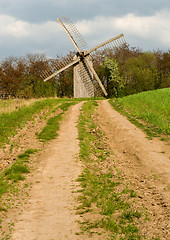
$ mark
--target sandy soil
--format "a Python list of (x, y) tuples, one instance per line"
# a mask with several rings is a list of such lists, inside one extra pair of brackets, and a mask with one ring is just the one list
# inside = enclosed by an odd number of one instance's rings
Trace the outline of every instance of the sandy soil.
[[(26, 125), (21, 129), (18, 130), (16, 135), (10, 138), (9, 143), (4, 146), (2, 147), (4, 148), (0, 148), (0, 171), (1, 171), (10, 166), (16, 160), (18, 155), (22, 153), (26, 150), (31, 148), (38, 149), (42, 149), (44, 144), (38, 140), (35, 134), (35, 133), (39, 133), (42, 129), (42, 128), (46, 126), (46, 120), (42, 118), (48, 113), (48, 110), (44, 109), (46, 110), (42, 110), (39, 114), (34, 115), (34, 116), (33, 120), (28, 121)], [(61, 109), (56, 109), (58, 110), (48, 116), (47, 119), (57, 115), (62, 112)]]
[[(29, 177), (29, 181), (33, 183), (29, 194), (30, 196), (28, 202), (23, 208), (21, 214), (14, 217), (16, 219), (15, 228), (12, 234), (11, 240), (62, 240), (95, 239), (84, 236), (77, 236), (76, 233), (80, 231), (78, 221), (80, 217), (76, 213), (75, 208), (78, 204), (75, 199), (76, 193), (73, 193), (79, 186), (76, 180), (81, 171), (81, 164), (76, 157), (79, 152), (79, 142), (77, 138), (78, 134), (76, 126), (82, 102), (69, 109), (61, 126), (58, 138), (50, 142), (45, 150), (40, 154), (38, 167), (32, 176)], [(157, 229), (160, 235), (161, 239), (170, 239), (169, 230), (169, 202), (170, 150), (166, 142), (162, 142), (157, 139), (153, 140), (148, 140), (143, 132), (132, 124), (124, 117), (114, 110), (106, 100), (99, 102), (99, 106), (97, 111), (97, 115), (94, 115), (94, 120), (100, 127), (106, 135), (107, 143), (113, 151), (114, 157), (114, 163), (121, 173), (123, 178), (128, 182), (129, 181), (138, 195), (138, 200), (141, 205), (147, 206), (151, 219), (141, 227), (141, 231), (153, 231)]]
[(98, 123), (106, 134), (109, 140), (111, 147), (117, 156), (122, 155), (126, 160), (125, 162), (136, 164), (142, 168), (143, 167), (144, 174), (147, 173), (158, 174), (161, 181), (166, 187), (170, 186), (170, 147), (169, 143), (161, 141), (158, 139), (148, 140), (144, 132), (131, 123), (123, 116), (113, 109), (111, 105), (107, 101), (103, 101), (99, 103), (98, 116)]

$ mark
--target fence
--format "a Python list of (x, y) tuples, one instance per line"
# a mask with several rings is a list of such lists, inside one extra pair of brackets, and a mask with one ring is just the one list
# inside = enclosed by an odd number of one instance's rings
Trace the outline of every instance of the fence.
[(0, 100), (14, 99), (17, 98), (22, 99), (23, 98), (28, 99), (28, 97), (22, 96), (23, 95), (19, 96), (13, 95), (6, 93), (4, 93), (0, 92)]

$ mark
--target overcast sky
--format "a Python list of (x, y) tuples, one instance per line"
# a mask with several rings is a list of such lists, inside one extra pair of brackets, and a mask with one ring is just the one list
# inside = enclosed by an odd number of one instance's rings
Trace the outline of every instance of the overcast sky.
[(170, 0), (0, 0), (0, 60), (10, 56), (24, 56), (29, 53), (44, 53), (49, 57), (55, 58), (58, 55), (63, 55), (75, 49), (66, 34), (56, 20), (57, 17), (65, 16), (69, 17), (76, 26), (87, 43), (88, 47), (91, 48), (100, 43), (121, 33), (125, 35), (126, 40), (131, 46), (140, 48), (146, 51), (151, 50), (162, 50), (167, 51), (170, 47)]

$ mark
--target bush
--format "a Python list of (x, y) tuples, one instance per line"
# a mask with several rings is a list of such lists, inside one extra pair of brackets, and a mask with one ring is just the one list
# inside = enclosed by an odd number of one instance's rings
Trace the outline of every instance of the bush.
[(110, 58), (106, 57), (104, 62), (104, 66), (105, 66), (108, 73), (107, 90), (109, 97), (119, 97), (121, 94), (121, 92), (125, 85), (125, 80), (121, 77), (119, 72), (118, 65), (117, 61), (113, 58)]

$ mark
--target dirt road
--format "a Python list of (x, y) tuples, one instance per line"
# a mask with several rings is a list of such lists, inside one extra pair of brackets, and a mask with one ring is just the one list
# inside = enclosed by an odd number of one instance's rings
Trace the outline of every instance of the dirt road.
[[(66, 240), (91, 239), (77, 236), (75, 232), (79, 232), (79, 225), (77, 221), (80, 217), (76, 215), (75, 208), (78, 204), (75, 199), (75, 193), (71, 192), (79, 188), (76, 180), (81, 171), (81, 164), (76, 157), (79, 152), (79, 142), (77, 138), (78, 134), (76, 126), (82, 102), (69, 109), (61, 126), (59, 136), (56, 140), (51, 141), (45, 151), (41, 153), (39, 161), (39, 166), (34, 175), (30, 177), (33, 183), (28, 202), (25, 206), (22, 214), (17, 217), (14, 230), (11, 237), (12, 240)], [(145, 227), (150, 231), (159, 230), (161, 239), (168, 239), (169, 230), (168, 221), (169, 210), (168, 205), (169, 196), (168, 185), (170, 170), (170, 151), (167, 144), (158, 140), (148, 140), (143, 132), (132, 124), (124, 117), (118, 113), (105, 101), (99, 101), (97, 113), (93, 118), (107, 136), (107, 141), (115, 156), (115, 165), (122, 173), (122, 177), (131, 183), (138, 196), (138, 201), (148, 207), (151, 217), (150, 222), (143, 225), (144, 229), (146, 224), (151, 224)]]
[(99, 105), (97, 122), (106, 134), (109, 140), (111, 147), (115, 153), (115, 155), (120, 156), (123, 160), (124, 164), (130, 168), (137, 167), (137, 165), (140, 169), (140, 174), (142, 169), (144, 175), (145, 174), (150, 173), (159, 175), (160, 179), (168, 185), (170, 184), (170, 148), (168, 143), (161, 141), (157, 139), (148, 140), (144, 132), (131, 123), (123, 116), (113, 109), (113, 107), (106, 101), (102, 101)]
[(76, 126), (76, 122), (78, 121), (79, 110), (82, 103), (80, 103), (73, 107), (66, 116), (66, 117), (61, 126), (59, 137), (51, 142), (46, 149), (41, 155), (39, 168), (33, 177), (32, 182), (34, 183), (30, 194), (30, 199), (23, 214), (19, 218), (11, 238), (13, 240), (49, 240), (72, 239), (77, 239), (75, 233), (79, 231), (79, 227), (77, 221), (79, 216), (75, 214), (74, 204), (75, 205), (74, 199), (72, 191), (76, 189), (76, 180), (81, 171), (81, 164), (77, 161), (76, 156), (79, 151), (78, 139), (77, 138), (78, 134)]
[(162, 142), (158, 139), (148, 140), (146, 135), (142, 131), (132, 124), (123, 116), (113, 109), (111, 105), (106, 100), (99, 103), (97, 115), (94, 119), (106, 135), (110, 146), (114, 154), (115, 165), (121, 172), (123, 177), (126, 181), (131, 183), (131, 186), (137, 194), (140, 205), (147, 206), (150, 217), (150, 222), (143, 224), (143, 231), (146, 227), (150, 233), (155, 231), (155, 228), (159, 233), (161, 239), (170, 239), (170, 227), (169, 223), (170, 211), (169, 205), (170, 195), (170, 148), (168, 143)]

